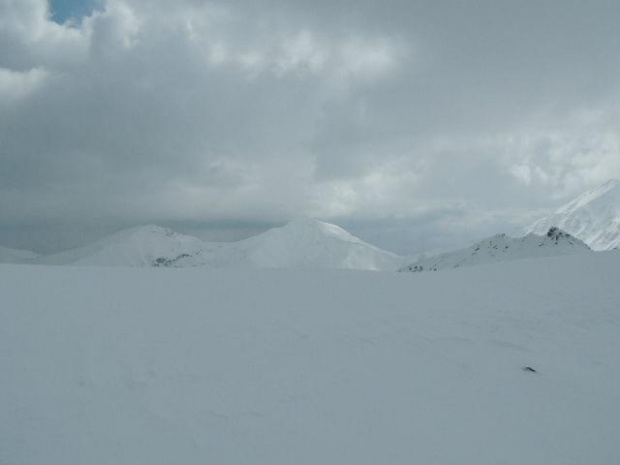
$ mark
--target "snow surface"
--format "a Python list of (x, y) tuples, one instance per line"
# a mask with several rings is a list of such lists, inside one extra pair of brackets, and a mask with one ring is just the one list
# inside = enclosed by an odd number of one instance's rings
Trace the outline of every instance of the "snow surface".
[(151, 225), (120, 232), (94, 244), (42, 258), (38, 263), (47, 264), (59, 264), (142, 267), (155, 266), (188, 267), (197, 266), (220, 267), (228, 266), (270, 268), (335, 268), (373, 270), (395, 270), (404, 263), (404, 259), (366, 243), (337, 226), (311, 219), (299, 218), (280, 228), (275, 228), (257, 236), (237, 242), (227, 243), (204, 242), (197, 238), (182, 235), (161, 227)]
[(35, 259), (39, 255), (27, 250), (17, 249), (13, 249), (0, 246), (0, 263), (20, 263), (29, 261)]
[(591, 252), (590, 248), (581, 241), (559, 229), (554, 227), (546, 231), (544, 235), (529, 234), (520, 238), (513, 238), (504, 234), (497, 235), (479, 242), (470, 247), (458, 250), (420, 259), (398, 271), (420, 272), (425, 271), (437, 271), (443, 269), (464, 267), (530, 258), (535, 258), (557, 256)]
[(608, 250), (620, 247), (620, 181), (612, 180), (599, 187), (587, 192), (563, 206), (550, 216), (539, 220), (527, 228), (526, 232), (531, 233), (542, 234), (552, 226), (556, 226), (579, 238), (589, 245), (594, 250)]
[(29, 465), (310, 464), (608, 465), (620, 463), (620, 338), (620, 253), (614, 251), (503, 263), (427, 274), (372, 273), (341, 270), (167, 269), (0, 265), (0, 419), (0, 464)]

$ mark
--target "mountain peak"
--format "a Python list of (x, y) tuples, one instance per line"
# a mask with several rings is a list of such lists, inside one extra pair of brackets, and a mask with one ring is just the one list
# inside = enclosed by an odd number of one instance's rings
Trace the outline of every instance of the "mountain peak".
[(362, 241), (339, 226), (308, 217), (296, 217), (280, 228), (276, 228), (271, 231), (278, 231), (293, 235), (300, 235), (307, 236), (309, 235), (330, 237), (348, 242), (354, 242), (361, 243)]
[(324, 226), (329, 224), (310, 217), (300, 216), (292, 219), (282, 227), (284, 228), (297, 229), (320, 229)]
[(436, 271), (442, 269), (463, 267), (521, 259), (567, 255), (577, 253), (590, 252), (591, 250), (585, 243), (556, 227), (552, 227), (543, 235), (531, 234), (518, 238), (513, 238), (505, 234), (499, 234), (479, 242), (470, 247), (419, 260), (399, 270), (415, 272), (426, 271)]
[(223, 243), (204, 242), (197, 238), (180, 234), (169, 229), (154, 225), (146, 225), (124, 230), (87, 246), (42, 258), (42, 263), (57, 264), (124, 266), (171, 266), (175, 267), (198, 266), (220, 267), (229, 266), (242, 266), (272, 268), (340, 268), (374, 270), (394, 270), (402, 265), (402, 258), (366, 243), (337, 226), (310, 218), (301, 217), (294, 219), (285, 225), (237, 242)]
[(157, 266), (162, 260), (167, 263), (180, 257), (195, 255), (201, 250), (202, 242), (197, 238), (180, 234), (165, 227), (149, 224), (120, 231), (88, 245), (40, 258), (40, 262), (46, 264), (68, 264), (114, 266)]
[(620, 181), (613, 179), (601, 185), (584, 193), (558, 209), (550, 216), (540, 219), (528, 228), (527, 232), (538, 234), (546, 234), (550, 227), (556, 226), (582, 240), (595, 250), (608, 250), (620, 246)]
[(575, 239), (571, 235), (565, 232), (559, 228), (554, 226), (549, 229), (546, 235), (546, 237), (550, 239), (556, 243), (554, 244), (558, 244), (559, 241), (564, 240), (568, 240)]
[(594, 205), (598, 208), (610, 208), (620, 211), (620, 182), (614, 179), (608, 181), (604, 184), (590, 190), (579, 196), (558, 209), (555, 214), (565, 214), (570, 213), (582, 208)]

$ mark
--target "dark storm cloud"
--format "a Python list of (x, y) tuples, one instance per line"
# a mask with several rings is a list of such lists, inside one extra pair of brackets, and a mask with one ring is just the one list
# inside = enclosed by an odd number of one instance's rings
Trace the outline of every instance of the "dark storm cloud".
[[(443, 246), (428, 238), (444, 237), (444, 246), (518, 224), (531, 212), (620, 173), (620, 148), (616, 132), (620, 99), (620, 38), (615, 21), (620, 15), (617, 1), (463, 1), (237, 0), (222, 2), (184, 1), (106, 0), (89, 16), (57, 25), (45, 0), (0, 0), (0, 228), (13, 243), (21, 228), (24, 238), (35, 236), (26, 228), (103, 230), (114, 225), (152, 221), (184, 224), (277, 223), (302, 213), (359, 226), (359, 232), (384, 230), (398, 249)], [(44, 247), (42, 240), (23, 240), (18, 246)]]

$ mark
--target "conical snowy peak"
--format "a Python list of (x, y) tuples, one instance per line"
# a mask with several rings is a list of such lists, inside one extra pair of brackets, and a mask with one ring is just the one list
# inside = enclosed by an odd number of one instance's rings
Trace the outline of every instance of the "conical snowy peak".
[(361, 243), (362, 241), (339, 226), (314, 219), (306, 217), (299, 217), (292, 220), (282, 227), (273, 229), (267, 232), (274, 232), (278, 231), (291, 237), (298, 237), (319, 236), (330, 237), (345, 241)]
[(401, 257), (368, 244), (339, 227), (335, 225), (308, 218), (298, 218), (281, 227), (271, 229), (261, 234), (238, 242), (226, 244), (213, 244), (205, 248), (198, 257), (181, 260), (177, 266), (188, 266), (192, 264), (198, 266), (245, 266), (265, 268), (333, 268), (375, 270), (395, 270), (404, 264)]
[(611, 180), (606, 183), (585, 193), (561, 207), (553, 214), (539, 220), (527, 228), (527, 232), (542, 234), (552, 226), (558, 227), (579, 238), (588, 244), (593, 250), (607, 250), (620, 247), (620, 182), (616, 180)]
[(544, 236), (529, 234), (520, 238), (513, 238), (504, 234), (500, 234), (484, 240), (467, 248), (419, 260), (401, 269), (400, 271), (420, 272), (425, 271), (437, 271), (443, 269), (465, 267), (507, 261), (530, 258), (546, 257), (591, 252), (590, 248), (583, 242), (558, 228), (554, 227), (548, 230)]
[(366, 243), (336, 225), (306, 218), (294, 220), (283, 227), (273, 229), (253, 239), (250, 256), (252, 261), (259, 266), (275, 267), (314, 268), (344, 268), (377, 270), (382, 269), (396, 269), (399, 265), (400, 258), (395, 255)]
[(294, 219), (283, 226), (271, 229), (249, 240), (260, 240), (264, 241), (269, 240), (288, 241), (294, 244), (302, 245), (310, 242), (315, 243), (318, 241), (338, 241), (344, 243), (359, 244), (374, 248), (360, 239), (339, 226), (329, 223), (306, 217), (303, 217)]

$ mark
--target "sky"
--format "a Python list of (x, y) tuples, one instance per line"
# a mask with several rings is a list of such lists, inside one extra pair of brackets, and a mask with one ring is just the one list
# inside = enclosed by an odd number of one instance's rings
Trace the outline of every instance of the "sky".
[(611, 178), (620, 178), (620, 33), (617, 26), (620, 4), (617, 0), (555, 0), (533, 1), (477, 0), (227, 0), (96, 0), (0, 0), (0, 245), (46, 252), (79, 245), (124, 227), (153, 222), (215, 240), (235, 240), (303, 215), (334, 222), (376, 245), (402, 254), (456, 247), (498, 232), (518, 232), (539, 214)]
[(99, 9), (103, 3), (97, 0), (53, 0), (47, 4), (49, 4), (49, 10), (51, 14), (51, 19), (56, 22), (61, 24), (74, 19), (77, 23), (85, 16), (91, 15), (95, 11)]

